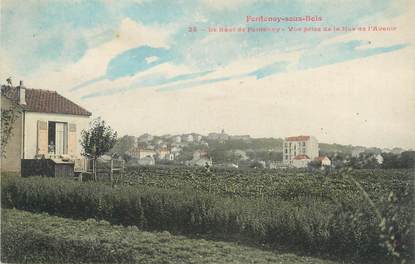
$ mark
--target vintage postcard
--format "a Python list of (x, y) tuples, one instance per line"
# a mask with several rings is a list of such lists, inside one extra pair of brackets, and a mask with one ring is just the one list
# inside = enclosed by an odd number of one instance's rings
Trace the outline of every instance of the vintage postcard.
[(415, 263), (415, 258), (415, 33), (415, 2), (407, 0), (151, 0), (1, 0), (0, 41), (1, 129), (1, 263), (322, 263)]

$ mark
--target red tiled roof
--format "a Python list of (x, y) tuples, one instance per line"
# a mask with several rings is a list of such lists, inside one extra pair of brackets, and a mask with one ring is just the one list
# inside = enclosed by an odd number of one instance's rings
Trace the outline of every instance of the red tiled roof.
[[(26, 105), (19, 105), (25, 110), (31, 112), (51, 113), (66, 114), (87, 116), (91, 116), (90, 112), (73, 102), (54, 91), (43, 90), (39, 89), (30, 89), (26, 88), (25, 99), (26, 101)], [(13, 101), (18, 102), (19, 95), (18, 92), (18, 88), (4, 85), (1, 88), (1, 94)]]
[(320, 156), (315, 158), (316, 160), (323, 161), (325, 158), (329, 158), (326, 156)]
[(295, 160), (299, 160), (308, 159), (310, 158), (306, 155), (302, 154), (303, 155), (298, 155), (294, 157)]
[(291, 136), (293, 137), (288, 137), (284, 139), (287, 141), (306, 141), (310, 139), (310, 136)]

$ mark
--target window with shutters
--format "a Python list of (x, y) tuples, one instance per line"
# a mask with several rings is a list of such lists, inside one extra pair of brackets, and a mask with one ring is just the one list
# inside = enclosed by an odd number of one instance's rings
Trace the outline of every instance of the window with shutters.
[(48, 153), (50, 154), (54, 154), (59, 155), (68, 153), (68, 130), (67, 123), (49, 121), (48, 124)]

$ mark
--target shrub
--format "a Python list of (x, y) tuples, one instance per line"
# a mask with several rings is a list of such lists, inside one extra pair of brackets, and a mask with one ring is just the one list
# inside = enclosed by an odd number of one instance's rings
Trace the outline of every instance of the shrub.
[(10, 263), (155, 263), (279, 263), (288, 261), (292, 263), (333, 263), (329, 261), (324, 261), (307, 257), (303, 259), (291, 254), (280, 254), (242, 246), (231, 243), (191, 239), (179, 236), (174, 236), (167, 232), (155, 233), (143, 232), (134, 227), (111, 226), (108, 222), (89, 219), (85, 221), (73, 220), (50, 216), (46, 214), (34, 214), (22, 211), (2, 209), (2, 228), (1, 261)]
[[(12, 178), (2, 182), (2, 206), (37, 212), (45, 212), (60, 216), (82, 219), (93, 218), (97, 220), (105, 220), (112, 224), (131, 226), (132, 225), (150, 230), (167, 230), (171, 232), (190, 234), (207, 234), (225, 237), (237, 236), (259, 243), (276, 244), (309, 252), (330, 253), (337, 257), (355, 257), (388, 260), (386, 249), (379, 245), (383, 242), (379, 233), (379, 222), (373, 212), (357, 197), (350, 201), (339, 196), (337, 202), (319, 199), (294, 198), (290, 200), (283, 200), (270, 197), (259, 198), (225, 197), (212, 193), (196, 191), (192, 189), (172, 190), (146, 186), (122, 186), (115, 188), (99, 183), (82, 183), (61, 179), (33, 177), (28, 179)], [(397, 215), (398, 220), (406, 227), (411, 218), (401, 218)], [(401, 234), (406, 238), (414, 233), (412, 228), (409, 233)]]

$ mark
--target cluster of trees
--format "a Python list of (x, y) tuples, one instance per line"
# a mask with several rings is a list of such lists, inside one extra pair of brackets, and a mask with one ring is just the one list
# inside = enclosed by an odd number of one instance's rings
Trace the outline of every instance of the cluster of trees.
[(19, 117), (22, 111), (15, 106), (12, 106), (8, 109), (1, 109), (1, 156), (5, 158), (6, 152), (6, 146), (9, 140), (9, 139), (13, 134), (13, 132), (14, 124)]
[(355, 168), (372, 169), (376, 168), (389, 169), (406, 169), (415, 168), (415, 151), (405, 151), (400, 154), (388, 153), (382, 153), (381, 155), (383, 160), (380, 164), (374, 156), (369, 154), (361, 154), (359, 158), (351, 158), (349, 165)]
[(283, 141), (282, 139), (268, 138), (251, 138), (247, 140), (239, 139), (230, 139), (225, 141), (215, 140), (207, 140), (210, 149), (221, 150), (238, 150), (236, 149), (243, 150), (264, 150), (271, 149), (277, 151), (282, 151)]
[[(268, 138), (252, 138), (248, 140), (236, 139), (232, 139), (222, 142), (214, 140), (208, 140), (209, 148), (209, 154), (215, 162), (222, 163), (237, 163), (241, 160), (248, 159), (252, 160), (271, 161), (282, 160), (282, 149), (283, 141), (282, 139)], [(240, 153), (240, 151), (244, 151), (246, 154), (246, 156)]]
[(391, 168), (415, 168), (415, 151), (405, 151), (400, 154), (386, 153), (382, 154), (383, 158), (383, 162), (381, 167), (386, 169)]
[(400, 154), (388, 153), (381, 153), (381, 161), (372, 153), (365, 152), (360, 154), (359, 157), (351, 157), (347, 155), (341, 153), (337, 153), (332, 155), (328, 155), (332, 162), (332, 164), (335, 168), (339, 168), (347, 166), (357, 169), (374, 169), (378, 168), (387, 169), (408, 169), (415, 168), (415, 151), (405, 151)]
[[(261, 139), (239, 140), (229, 140), (222, 142), (209, 140), (209, 155), (216, 163), (237, 163), (244, 160), (259, 161), (282, 161), (282, 139), (265, 138)], [(392, 169), (415, 168), (415, 151), (405, 151), (400, 154), (388, 153), (381, 153), (382, 159), (381, 163), (373, 152), (363, 152), (357, 157), (350, 157), (350, 152), (352, 147), (333, 144), (324, 144), (323, 149), (337, 149), (342, 148), (346, 152), (338, 152), (331, 154), (327, 153), (323, 150), (323, 154), (329, 156), (333, 166), (337, 168), (348, 166), (358, 169), (373, 169), (377, 168)], [(116, 133), (100, 119), (99, 119), (92, 122), (90, 130), (83, 134), (83, 144), (86, 154), (96, 157), (106, 153), (119, 153), (127, 162), (129, 158), (125, 153), (133, 146), (135, 141), (133, 136), (126, 135), (116, 140)], [(184, 147), (178, 161), (191, 160), (194, 151), (201, 147), (193, 144)], [(241, 154), (240, 150), (244, 151), (247, 155)], [(320, 164), (310, 164), (317, 167)]]

